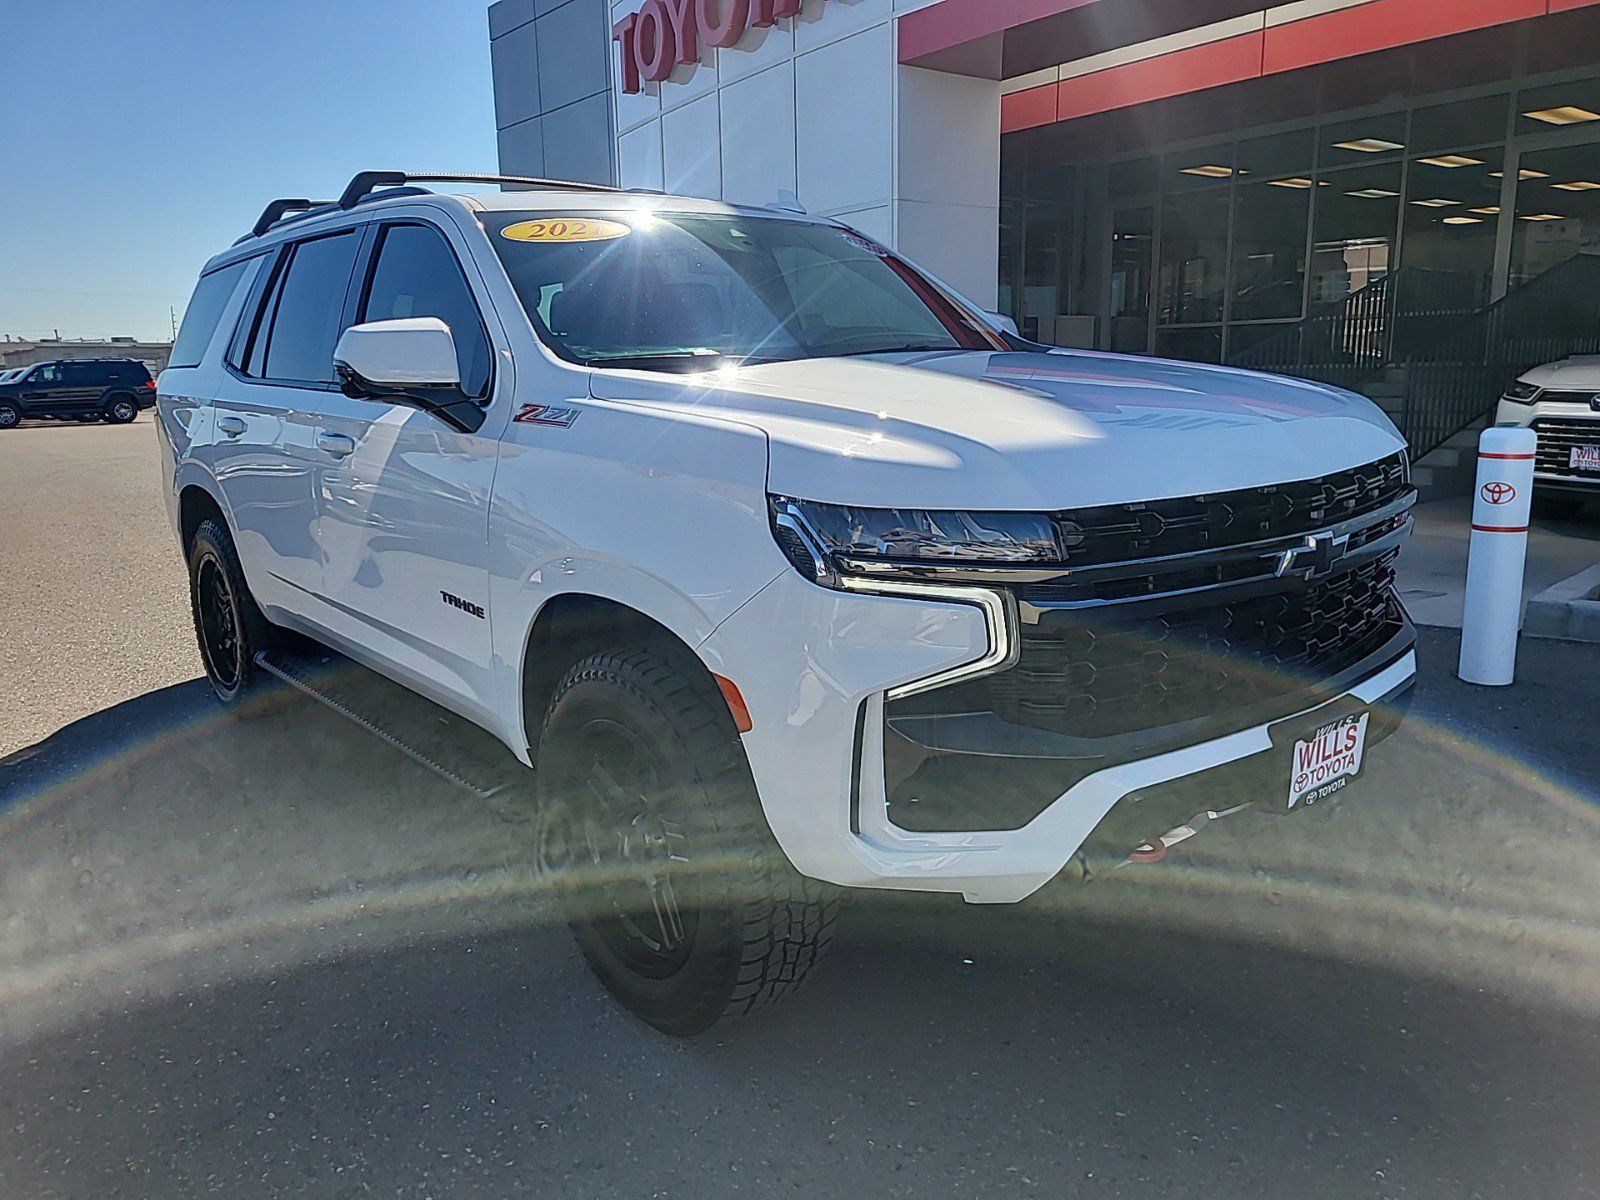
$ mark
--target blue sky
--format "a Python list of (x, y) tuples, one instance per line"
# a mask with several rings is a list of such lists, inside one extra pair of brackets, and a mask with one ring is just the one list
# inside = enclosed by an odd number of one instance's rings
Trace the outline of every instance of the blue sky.
[(181, 312), (202, 263), (245, 231), (274, 196), (335, 195), (358, 169), (400, 167), (492, 172), (496, 156), (485, 0), (13, 0), (6, 4), (0, 52), (0, 334), (168, 337), (170, 305)]

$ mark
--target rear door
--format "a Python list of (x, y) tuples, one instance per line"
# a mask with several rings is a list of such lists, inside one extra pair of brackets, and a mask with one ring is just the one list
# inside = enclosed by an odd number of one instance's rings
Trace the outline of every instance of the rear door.
[(333, 388), (332, 350), (344, 323), (347, 292), (363, 234), (358, 227), (312, 237), (281, 247), (269, 268), (260, 273), (230, 349), (215, 400), (214, 474), (226, 500), (241, 561), (254, 596), (268, 609), (295, 614), (314, 624), (325, 624), (325, 605), (321, 604), (322, 562), (317, 540), (316, 470), (327, 458), (318, 444), (318, 410)]
[(109, 387), (109, 369), (105, 364), (93, 363), (63, 363), (65, 378), (65, 390), (59, 411), (77, 414), (96, 413), (100, 411), (102, 398)]
[[(482, 721), (493, 719), (487, 552), (488, 509), (506, 400), (476, 434), (460, 433), (428, 413), (379, 401), (351, 399), (335, 391), (326, 395), (319, 422), (329, 446), (318, 463), (319, 539), (325, 555), (324, 585), (339, 632), (432, 697)], [(504, 344), (487, 305), (480, 305), (473, 290), (482, 286), (458, 233), (424, 219), (403, 219), (376, 223), (353, 295), (355, 323), (419, 316), (438, 316), (452, 329), (465, 392), (486, 403), (510, 385), (503, 369), (496, 378), (493, 345)]]

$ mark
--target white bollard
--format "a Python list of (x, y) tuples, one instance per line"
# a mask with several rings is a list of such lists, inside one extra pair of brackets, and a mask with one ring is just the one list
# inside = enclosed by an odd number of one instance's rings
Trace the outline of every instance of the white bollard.
[(1501, 686), (1513, 683), (1521, 611), (1537, 434), (1528, 428), (1496, 427), (1485, 430), (1480, 439), (1458, 672), (1461, 679), (1474, 684)]

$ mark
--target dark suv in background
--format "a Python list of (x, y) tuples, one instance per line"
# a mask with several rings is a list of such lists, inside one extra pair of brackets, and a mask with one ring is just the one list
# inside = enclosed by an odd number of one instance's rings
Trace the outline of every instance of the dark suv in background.
[(129, 359), (59, 360), (34, 364), (14, 377), (0, 381), (0, 430), (13, 428), (24, 418), (74, 419), (81, 421), (133, 422), (139, 410), (153, 406), (156, 386), (145, 363)]

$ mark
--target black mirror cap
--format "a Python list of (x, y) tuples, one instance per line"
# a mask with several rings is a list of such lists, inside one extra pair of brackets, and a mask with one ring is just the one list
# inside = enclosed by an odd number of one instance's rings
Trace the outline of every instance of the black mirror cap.
[(340, 392), (349, 398), (404, 405), (427, 413), (461, 433), (476, 433), (483, 425), (486, 415), (483, 405), (469, 397), (457, 386), (399, 388), (372, 383), (347, 364), (336, 360), (334, 366)]

